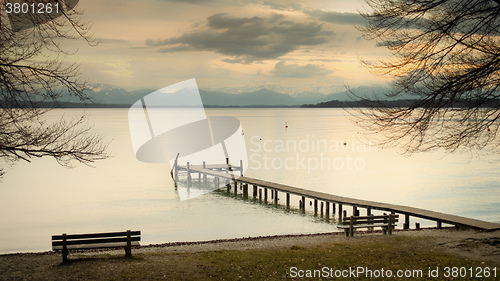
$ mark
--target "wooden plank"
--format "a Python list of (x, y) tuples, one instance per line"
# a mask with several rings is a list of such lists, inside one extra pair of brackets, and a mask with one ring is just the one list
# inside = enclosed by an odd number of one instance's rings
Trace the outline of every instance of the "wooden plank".
[[(72, 245), (68, 245), (67, 248), (68, 250), (91, 249), (112, 248), (122, 247), (126, 247), (128, 242), (124, 241), (126, 242), (114, 243), (102, 243), (92, 244)], [(61, 246), (53, 246), (52, 250), (57, 251), (64, 249), (63, 248), (62, 244)], [(137, 241), (132, 241), (130, 246), (140, 246), (140, 243)]]
[[(68, 240), (73, 239), (81, 239), (92, 238), (113, 237), (118, 237), (122, 236), (126, 237), (128, 232), (124, 231), (122, 232), (115, 232), (101, 233), (81, 234), (74, 234), (66, 235), (66, 239)], [(51, 240), (61, 240), (63, 239), (63, 235), (53, 235)], [(137, 236), (141, 234), (141, 231), (131, 231), (131, 235), (133, 236)]]
[[(356, 228), (361, 228), (378, 227), (386, 227), (389, 225), (386, 223), (384, 224), (360, 224), (362, 225), (355, 224), (351, 227)], [(340, 229), (348, 229), (352, 226), (348, 225), (340, 225), (336, 227)], [(393, 227), (397, 226), (397, 224), (393, 224)]]

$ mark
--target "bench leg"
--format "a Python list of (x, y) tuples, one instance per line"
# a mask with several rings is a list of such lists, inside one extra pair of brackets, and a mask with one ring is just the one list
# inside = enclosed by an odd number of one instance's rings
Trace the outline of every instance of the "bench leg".
[(131, 257), (131, 231), (129, 230), (127, 230), (127, 246), (125, 248), (125, 253), (126, 257)]
[(67, 244), (66, 233), (65, 233), (61, 236), (63, 236), (63, 244), (62, 255), (63, 263), (65, 263), (69, 260), (67, 259), (68, 253)]

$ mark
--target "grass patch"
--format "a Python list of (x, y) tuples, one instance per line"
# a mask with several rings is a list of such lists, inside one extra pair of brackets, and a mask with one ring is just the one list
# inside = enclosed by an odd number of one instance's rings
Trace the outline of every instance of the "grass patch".
[[(438, 279), (443, 279), (444, 267), (482, 267), (487, 266), (480, 261), (474, 261), (448, 254), (441, 253), (436, 249), (425, 246), (424, 238), (394, 237), (382, 237), (374, 241), (357, 243), (340, 243), (324, 245), (316, 247), (303, 247), (295, 245), (287, 249), (279, 250), (239, 251), (220, 251), (193, 253), (153, 255), (145, 255), (146, 263), (139, 265), (129, 264), (131, 268), (119, 278), (144, 279), (161, 279), (176, 280), (185, 279), (189, 280), (198, 279), (233, 280), (272, 280), (293, 279), (290, 275), (290, 267), (306, 270), (320, 270), (324, 267), (342, 270), (359, 267), (365, 267), (372, 270), (390, 270), (395, 274), (397, 270), (422, 270), (422, 280), (435, 280), (428, 276), (429, 269), (440, 268), (440, 275)], [(358, 278), (347, 278), (351, 280), (365, 280), (365, 275)], [(396, 280), (406, 280), (409, 278), (390, 278)], [(491, 281), (496, 279), (490, 276)], [(462, 280), (470, 280), (466, 278)]]

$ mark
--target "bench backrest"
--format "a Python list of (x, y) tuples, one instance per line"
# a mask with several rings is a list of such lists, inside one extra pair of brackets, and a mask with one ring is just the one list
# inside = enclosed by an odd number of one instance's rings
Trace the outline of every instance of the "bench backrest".
[(98, 233), (88, 234), (72, 234), (52, 235), (52, 250), (63, 250), (63, 246), (65, 242), (67, 249), (84, 249), (101, 248), (124, 247), (129, 243), (133, 246), (139, 246), (141, 231), (125, 231), (121, 232)]
[[(379, 215), (375, 216), (373, 215), (371, 216), (360, 216), (344, 217), (342, 224), (346, 225), (350, 225), (351, 217), (354, 221), (353, 224), (373, 224), (388, 223), (389, 217), (389, 215)], [(398, 219), (399, 215), (391, 215), (392, 217), (392, 222), (394, 223), (398, 222)]]

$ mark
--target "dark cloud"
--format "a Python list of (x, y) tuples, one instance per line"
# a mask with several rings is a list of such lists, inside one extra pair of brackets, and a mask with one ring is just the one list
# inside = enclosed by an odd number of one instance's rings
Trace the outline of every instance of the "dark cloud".
[(200, 29), (186, 33), (180, 36), (161, 40), (146, 40), (146, 45), (153, 47), (162, 47), (158, 50), (162, 52), (195, 51), (210, 51), (235, 57), (233, 61), (250, 62), (278, 58), (303, 46), (310, 46), (319, 45), (327, 42), (333, 33), (322, 29), (322, 25), (317, 23), (301, 23), (287, 20), (285, 16), (276, 14), (268, 17), (259, 17), (243, 18), (231, 16), (227, 14), (216, 14), (207, 18), (206, 24)]
[(312, 17), (317, 18), (322, 21), (338, 24), (345, 25), (365, 25), (367, 22), (360, 14), (354, 13), (329, 12), (317, 10), (310, 11), (304, 11), (304, 13)]
[(316, 65), (312, 64), (308, 64), (304, 66), (295, 64), (286, 64), (283, 60), (275, 65), (275, 69), (271, 73), (275, 76), (279, 77), (292, 78), (307, 78), (315, 76), (324, 76), (333, 73), (333, 71), (327, 69), (321, 66)]
[(404, 44), (404, 42), (400, 40), (393, 41), (389, 41), (389, 40), (387, 41), (383, 41), (376, 44), (377, 47), (396, 47), (400, 46)]

